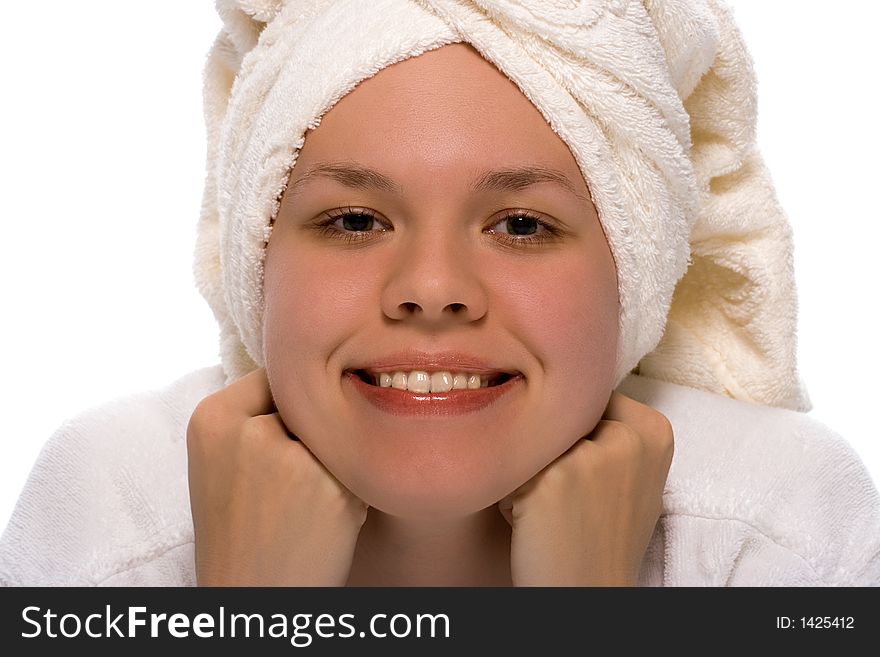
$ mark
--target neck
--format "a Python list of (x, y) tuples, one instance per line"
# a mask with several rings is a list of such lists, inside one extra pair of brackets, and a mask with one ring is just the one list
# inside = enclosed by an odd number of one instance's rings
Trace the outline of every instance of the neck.
[(423, 520), (404, 519), (386, 514), (371, 507), (360, 533), (347, 586), (510, 586), (510, 527), (494, 505), (472, 515), (440, 520), (434, 517)]

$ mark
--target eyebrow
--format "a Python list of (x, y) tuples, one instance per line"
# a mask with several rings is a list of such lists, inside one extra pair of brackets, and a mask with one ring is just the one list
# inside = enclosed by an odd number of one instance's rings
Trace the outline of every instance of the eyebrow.
[[(496, 169), (483, 172), (469, 187), (471, 192), (501, 191), (517, 191), (539, 183), (552, 183), (562, 187), (582, 201), (591, 201), (579, 192), (566, 174), (561, 171), (543, 166), (532, 165), (520, 167)], [(403, 191), (401, 185), (388, 176), (376, 170), (352, 162), (328, 162), (313, 165), (300, 177), (288, 186), (287, 193), (297, 193), (306, 182), (319, 177), (329, 178), (353, 189), (386, 191), (400, 195)]]

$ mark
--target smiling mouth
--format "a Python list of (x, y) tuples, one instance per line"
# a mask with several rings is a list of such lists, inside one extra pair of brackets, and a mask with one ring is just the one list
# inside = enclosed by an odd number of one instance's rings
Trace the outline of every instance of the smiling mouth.
[[(343, 379), (353, 392), (384, 414), (390, 416), (418, 416), (424, 418), (437, 418), (459, 416), (481, 412), (499, 403), (502, 398), (510, 398), (518, 390), (522, 391), (525, 378), (520, 372), (486, 372), (486, 380), (477, 374), (468, 375), (466, 388), (461, 387), (463, 372), (457, 375), (459, 387), (449, 389), (448, 371), (439, 376), (434, 372), (432, 379), (426, 382), (423, 370), (413, 370), (406, 380), (402, 380), (403, 371), (394, 371), (392, 385), (388, 385), (388, 372), (373, 373), (364, 369), (345, 370)], [(378, 373), (381, 377), (379, 385), (375, 382)], [(439, 385), (435, 389), (433, 377)], [(412, 386), (408, 379), (414, 379)]]
[[(502, 372), (490, 376), (482, 387), (493, 387), (501, 385), (518, 375)], [(367, 384), (372, 386), (379, 387), (378, 375), (366, 371), (367, 370), (353, 370), (351, 373)], [(457, 389), (455, 392), (459, 392)]]

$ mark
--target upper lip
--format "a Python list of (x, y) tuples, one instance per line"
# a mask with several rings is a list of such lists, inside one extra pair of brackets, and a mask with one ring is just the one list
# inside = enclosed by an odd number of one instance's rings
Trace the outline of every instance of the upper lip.
[(504, 373), (512, 375), (520, 374), (518, 370), (505, 367), (496, 367), (483, 358), (469, 353), (454, 351), (430, 352), (409, 350), (394, 353), (379, 357), (347, 369), (347, 373), (362, 370), (372, 373), (402, 371), (423, 370), (457, 372), (486, 375), (492, 375)]

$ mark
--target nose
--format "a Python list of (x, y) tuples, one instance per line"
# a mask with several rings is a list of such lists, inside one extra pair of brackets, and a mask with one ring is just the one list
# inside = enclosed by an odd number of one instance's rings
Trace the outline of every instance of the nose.
[(474, 257), (470, 256), (467, 248), (453, 239), (425, 231), (399, 244), (383, 289), (381, 302), (383, 313), (392, 320), (413, 322), (430, 328), (446, 325), (466, 324), (480, 320), (487, 312), (487, 295)]

